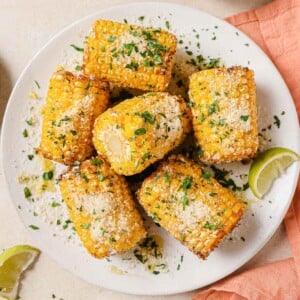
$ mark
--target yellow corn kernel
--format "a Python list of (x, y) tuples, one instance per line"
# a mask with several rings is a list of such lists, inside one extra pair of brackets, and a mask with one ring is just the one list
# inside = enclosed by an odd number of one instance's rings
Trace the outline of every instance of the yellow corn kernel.
[(150, 93), (124, 101), (105, 112), (96, 119), (93, 134), (93, 140), (96, 150), (108, 160), (112, 167), (118, 174), (127, 175), (133, 175), (141, 172), (151, 164), (165, 156), (170, 151), (179, 145), (184, 139), (186, 135), (190, 130), (190, 111), (183, 99), (177, 96), (171, 95), (167, 93), (160, 92), (156, 93)]
[(43, 112), (44, 118), (43, 120), (41, 142), (38, 151), (45, 157), (68, 165), (72, 164), (76, 161), (82, 161), (91, 156), (94, 150), (92, 142), (92, 130), (95, 118), (106, 109), (109, 98), (109, 86), (107, 82), (103, 81), (99, 81), (82, 75), (76, 76), (69, 72), (65, 71), (55, 72), (50, 81), (46, 103)]
[(235, 227), (242, 216), (244, 211), (244, 205), (240, 200), (236, 199), (231, 191), (223, 187), (213, 178), (203, 175), (202, 171), (199, 165), (181, 155), (173, 155), (166, 161), (161, 164), (155, 172), (145, 179), (140, 189), (137, 193), (138, 199), (140, 203), (151, 217), (191, 251), (202, 258), (206, 258), (213, 249), (221, 242), (222, 238), (226, 235)]
[(175, 57), (177, 41), (176, 37), (172, 34), (161, 29), (147, 28), (105, 20), (98, 20), (94, 22), (92, 30), (88, 37), (84, 52), (84, 62), (83, 69), (86, 74), (106, 79), (123, 87), (129, 87), (149, 91), (165, 91), (171, 77), (171, 70)]
[(197, 144), (201, 149), (201, 155), (200, 159), (204, 162), (209, 163), (229, 162), (253, 157), (257, 153), (258, 143), (257, 114), (256, 99), (256, 92), (253, 71), (247, 68), (239, 67), (232, 67), (230, 68), (219, 68), (201, 71), (193, 74), (190, 78), (189, 96), (191, 103), (193, 118), (193, 126)]
[(135, 206), (131, 193), (124, 177), (117, 175), (102, 158), (97, 157), (84, 162), (78, 167), (74, 167), (70, 170), (61, 176), (59, 184), (62, 195), (69, 211), (70, 217), (83, 244), (90, 253), (98, 258), (102, 258), (118, 252), (124, 251), (134, 247), (137, 242), (143, 238), (146, 234), (141, 217)]

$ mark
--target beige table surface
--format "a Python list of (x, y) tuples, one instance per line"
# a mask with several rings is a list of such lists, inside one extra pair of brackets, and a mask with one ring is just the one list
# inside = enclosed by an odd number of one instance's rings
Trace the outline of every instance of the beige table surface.
[[(83, 17), (101, 9), (118, 4), (132, 2), (124, 0), (18, 0), (0, 0), (0, 123), (1, 123), (6, 104), (10, 93), (20, 73), (34, 54), (57, 32), (65, 26)], [(28, 300), (42, 300), (53, 299), (55, 294), (56, 299), (73, 300), (106, 299), (110, 300), (149, 299), (170, 299), (177, 300), (190, 299), (195, 292), (169, 296), (147, 297), (122, 294), (95, 286), (81, 280), (62, 268), (55, 262), (42, 253), (39, 259), (32, 270), (28, 271), (23, 279), (20, 294), (21, 299)], [(3, 172), (0, 168), (0, 251), (10, 246), (27, 243), (32, 245), (36, 244), (21, 222), (13, 206), (4, 183)], [(178, 0), (169, 2), (185, 4), (202, 10), (219, 17), (223, 18), (232, 14), (258, 7), (271, 1), (269, 0)], [(262, 265), (266, 263), (291, 256), (291, 253), (282, 224), (274, 236), (258, 254), (239, 271)]]

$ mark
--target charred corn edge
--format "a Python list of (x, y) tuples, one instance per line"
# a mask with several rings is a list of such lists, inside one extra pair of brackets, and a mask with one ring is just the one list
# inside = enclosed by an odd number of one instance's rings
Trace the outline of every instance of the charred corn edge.
[[(122, 198), (126, 199), (127, 203), (126, 207), (129, 211), (132, 219), (136, 219), (134, 228), (131, 228), (130, 236), (128, 237), (131, 241), (122, 242), (118, 242), (110, 247), (104, 243), (96, 245), (99, 241), (92, 239), (90, 232), (80, 226), (90, 222), (91, 218), (87, 213), (76, 212), (74, 200), (70, 196), (64, 197), (69, 214), (78, 235), (84, 246), (88, 251), (89, 253), (98, 258), (102, 258), (118, 253), (129, 250), (137, 243), (146, 236), (146, 232), (143, 223), (142, 219), (137, 209), (127, 183), (124, 177), (114, 173), (103, 157), (97, 155), (97, 159), (101, 159), (105, 165), (103, 167), (107, 169), (108, 172), (115, 175), (119, 181), (118, 184), (122, 185)], [(65, 172), (60, 175), (59, 180), (59, 184), (63, 194), (67, 192), (68, 188), (68, 180), (73, 180), (77, 177), (74, 173), (74, 167), (69, 167)], [(89, 170), (97, 167), (90, 164), (85, 166)], [(89, 159), (81, 164), (86, 164), (90, 162)], [(122, 211), (118, 212), (118, 216), (123, 213)], [(114, 253), (111, 253), (112, 249)], [(78, 167), (80, 171), (80, 166)]]
[[(236, 161), (253, 158), (256, 155), (258, 147), (258, 139), (257, 116), (257, 106), (255, 100), (254, 103), (250, 103), (251, 121), (251, 130), (247, 134), (253, 135), (253, 144), (243, 150), (239, 149), (238, 153), (231, 153), (230, 155), (224, 156), (223, 155), (221, 159), (212, 157), (205, 157), (205, 155), (198, 158), (205, 163), (219, 163)], [(211, 74), (219, 70), (221, 72), (228, 72), (228, 70), (233, 70), (233, 72), (240, 71), (244, 71), (245, 76), (249, 71), (254, 82), (250, 82), (251, 91), (255, 90), (254, 71), (246, 67), (234, 66), (227, 68), (225, 67), (207, 70), (200, 71), (192, 74), (189, 78), (190, 85), (189, 92), (189, 97), (193, 102), (193, 98), (191, 95), (191, 91), (194, 90), (195, 92), (195, 86), (193, 86), (193, 82), (195, 81), (199, 82), (198, 77), (201, 76), (200, 73), (207, 73), (207, 76), (212, 76)], [(192, 108), (192, 113), (193, 117), (192, 121), (194, 128), (201, 126), (197, 120), (196, 122), (196, 116)], [(199, 143), (197, 137), (197, 133), (195, 133), (196, 143), (197, 145), (201, 146), (201, 143)], [(194, 102), (197, 103), (197, 101)]]
[[(188, 242), (182, 241), (177, 237), (171, 231), (167, 229), (162, 226), (166, 231), (178, 241), (201, 259), (206, 259), (209, 254), (222, 242), (223, 238), (231, 232), (238, 224), (243, 215), (245, 205), (237, 199), (237, 200), (233, 205), (233, 207), (227, 207), (232, 209), (232, 214), (224, 220), (224, 225), (226, 230), (222, 229), (216, 229), (217, 234), (215, 238), (211, 239), (211, 244), (209, 249), (205, 249), (208, 247), (203, 247), (201, 251), (195, 251), (194, 247), (190, 246)], [(179, 161), (185, 161), (194, 163), (201, 171), (202, 169), (198, 164), (192, 160), (186, 158), (180, 154), (174, 154), (167, 158), (167, 160), (161, 162), (155, 171), (143, 181), (141, 187), (137, 190), (136, 195), (139, 202), (145, 210), (148, 216), (153, 217), (148, 212), (141, 200), (141, 191), (147, 186), (149, 182), (152, 183), (156, 176), (160, 174), (162, 169), (167, 166), (171, 163), (175, 163)], [(231, 191), (223, 187), (213, 178), (215, 184), (217, 183), (223, 189), (227, 190), (231, 193)], [(240, 206), (237, 212), (234, 212), (233, 209), (236, 206)]]
[[(88, 82), (89, 88), (93, 88), (92, 93), (93, 97), (101, 97), (101, 106), (106, 107), (109, 101), (109, 83), (104, 80), (100, 80), (84, 75), (85, 74), (75, 75), (68, 71), (61, 70), (61, 71), (55, 71), (50, 79), (47, 95), (46, 101), (44, 105), (44, 114), (42, 126), (42, 132), (41, 137), (40, 144), (38, 148), (36, 148), (36, 152), (41, 154), (46, 158), (68, 165), (72, 165), (74, 162), (79, 160), (82, 161), (92, 155), (94, 151), (94, 148), (91, 140), (89, 144), (85, 144), (80, 141), (76, 142), (74, 141), (65, 149), (60, 150), (61, 154), (56, 153), (58, 150), (59, 146), (56, 147), (53, 144), (53, 140), (52, 142), (48, 141), (49, 137), (45, 136), (44, 130), (45, 131), (49, 130), (54, 133), (57, 129), (46, 127), (45, 122), (50, 123), (50, 118), (46, 116), (49, 112), (49, 107), (46, 106), (50, 104), (49, 103), (48, 97), (53, 97), (54, 96), (50, 93), (55, 93), (59, 92), (59, 86), (61, 83), (62, 87), (68, 84), (64, 81), (66, 80), (70, 82), (70, 84), (76, 84), (76, 82)], [(73, 151), (69, 151), (71, 146), (76, 144), (87, 149), (79, 149), (75, 154)], [(49, 89), (53, 84), (56, 88), (53, 92)], [(49, 143), (58, 149), (55, 150), (48, 145)], [(70, 152), (67, 156), (63, 155), (66, 152)], [(62, 79), (56, 77), (58, 76), (62, 76)], [(83, 155), (84, 157), (81, 158), (77, 157)], [(100, 101), (96, 105), (100, 106)], [(86, 152), (84, 156), (83, 150)], [(54, 115), (53, 120), (56, 120)], [(61, 91), (63, 93), (63, 87)], [(62, 97), (66, 97), (63, 94)], [(96, 92), (98, 89), (98, 93)]]
[[(166, 72), (163, 74), (158, 74), (151, 72), (141, 72), (137, 71), (133, 72), (129, 72), (125, 69), (121, 67), (121, 72), (125, 74), (124, 78), (131, 77), (130, 80), (125, 79), (120, 81), (121, 80), (116, 79), (114, 75), (108, 74), (111, 72), (106, 72), (107, 74), (102, 75), (98, 74), (102, 71), (97, 70), (91, 71), (87, 70), (87, 66), (90, 64), (94, 64), (94, 69), (98, 62), (92, 62), (92, 60), (89, 60), (91, 53), (89, 49), (89, 39), (85, 46), (84, 53), (84, 61), (82, 67), (85, 73), (101, 78), (104, 78), (108, 80), (116, 83), (120, 83), (121, 86), (126, 87), (136, 88), (147, 91), (165, 91), (169, 83), (171, 77), (172, 67), (175, 60), (177, 41), (177, 37), (173, 34), (168, 31), (164, 30), (160, 30), (160, 35), (167, 35), (167, 40), (171, 46), (168, 52), (165, 53), (166, 57), (165, 62)], [(154, 31), (157, 29), (150, 27), (146, 27), (135, 25), (126, 24), (109, 20), (101, 19), (95, 21), (90, 34), (97, 32), (97, 27), (104, 23), (105, 23), (106, 27), (119, 26), (119, 28), (126, 31), (128, 29), (139, 29), (149, 31)], [(161, 78), (160, 83), (156, 83), (152, 88), (149, 88), (149, 80), (145, 80), (140, 76), (142, 78), (137, 78), (135, 74), (141, 74), (145, 74), (149, 73), (156, 77), (156, 79)], [(151, 81), (151, 85), (153, 85), (152, 80)], [(111, 54), (109, 53), (109, 54), (111, 58)], [(108, 63), (105, 64), (108, 66)], [(120, 72), (116, 72), (119, 74)]]

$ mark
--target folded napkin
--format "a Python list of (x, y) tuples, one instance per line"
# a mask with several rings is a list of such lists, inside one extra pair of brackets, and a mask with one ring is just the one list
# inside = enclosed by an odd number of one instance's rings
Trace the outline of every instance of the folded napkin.
[[(279, 70), (286, 82), (293, 97), (298, 113), (300, 117), (300, 0), (276, 0), (261, 8), (230, 17), (226, 20), (234, 25), (251, 37), (266, 53), (272, 60)], [(293, 258), (288, 259), (262, 266), (225, 279), (198, 293), (192, 300), (214, 299), (223, 300), (227, 299), (234, 300), (242, 299), (257, 300), (276, 299), (281, 300), (288, 299), (293, 300), (300, 299), (300, 182), (298, 182), (297, 190), (290, 208), (284, 220), (288, 238), (293, 254)]]

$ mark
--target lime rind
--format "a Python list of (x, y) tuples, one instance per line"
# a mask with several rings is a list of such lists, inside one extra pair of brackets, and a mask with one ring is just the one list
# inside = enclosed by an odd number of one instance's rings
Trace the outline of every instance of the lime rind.
[(249, 175), (249, 185), (253, 193), (256, 197), (261, 199), (270, 189), (272, 185), (276, 178), (280, 177), (291, 164), (296, 161), (300, 160), (300, 156), (295, 152), (289, 149), (280, 147), (276, 147), (267, 150), (259, 154), (254, 160), (250, 168)]
[(0, 299), (7, 299), (12, 300), (16, 298), (18, 293), (19, 281), (22, 273), (32, 264), (39, 254), (40, 250), (31, 246), (27, 245), (19, 245), (10, 248), (6, 250), (0, 254)]

